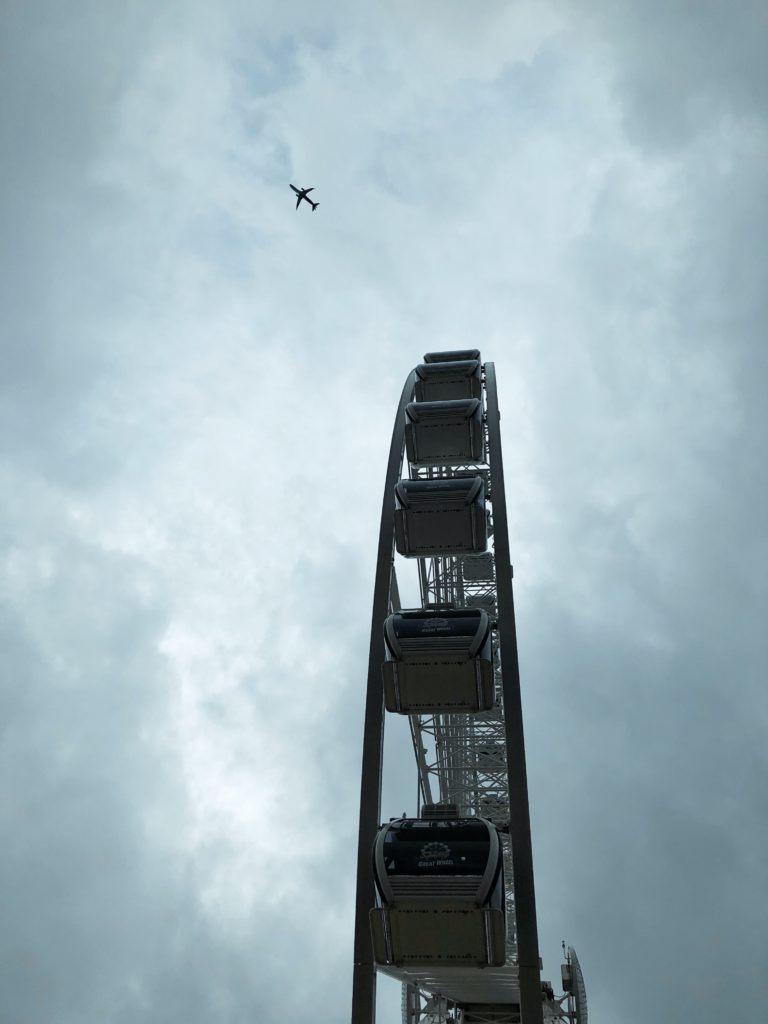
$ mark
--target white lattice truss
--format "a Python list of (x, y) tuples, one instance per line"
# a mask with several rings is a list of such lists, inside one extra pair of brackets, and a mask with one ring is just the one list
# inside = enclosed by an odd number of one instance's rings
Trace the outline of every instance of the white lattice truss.
[[(515, 901), (509, 834), (509, 802), (501, 660), (496, 619), (497, 600), (495, 562), (492, 542), (493, 528), (493, 495), (490, 468), (487, 464), (424, 468), (411, 466), (411, 479), (430, 479), (471, 474), (484, 478), (488, 513), (489, 555), (482, 564), (487, 568), (478, 570), (478, 556), (418, 558), (419, 584), (423, 608), (430, 604), (482, 608), (491, 618), (494, 659), (495, 706), (489, 711), (471, 715), (411, 715), (409, 719), (419, 778), (419, 796), (422, 803), (456, 803), (460, 815), (482, 815), (501, 829), (507, 917), (507, 964), (517, 964)], [(519, 1014), (502, 1007), (473, 1011), (469, 1016), (444, 998), (403, 985), (403, 1024), (519, 1024)], [(546, 1004), (544, 1014), (549, 1020), (566, 1022), (573, 1019), (571, 1000), (564, 998)], [(397, 583), (393, 576), (393, 595), (397, 595)]]
[[(509, 803), (506, 760), (505, 727), (503, 714), (501, 665), (495, 619), (497, 598), (493, 554), (490, 544), (486, 572), (465, 572), (465, 562), (477, 566), (477, 557), (437, 557), (418, 560), (419, 583), (423, 608), (430, 604), (451, 604), (456, 607), (480, 607), (488, 613), (493, 625), (495, 705), (491, 711), (472, 715), (435, 715), (409, 716), (412, 737), (418, 770), (420, 801), (424, 803), (456, 803), (461, 815), (483, 815), (501, 829), (508, 829)], [(458, 1013), (443, 998), (420, 993), (405, 985), (403, 993), (403, 1020), (411, 1024), (440, 1024), (458, 1019)], [(411, 479), (430, 479), (471, 474), (483, 477), (489, 509), (488, 534), (492, 536), (493, 526), (491, 473), (488, 464), (422, 468), (411, 466)], [(507, 963), (517, 963), (513, 876), (508, 832), (502, 834), (507, 920)], [(489, 447), (486, 426), (485, 451)], [(395, 579), (392, 594), (398, 593)]]

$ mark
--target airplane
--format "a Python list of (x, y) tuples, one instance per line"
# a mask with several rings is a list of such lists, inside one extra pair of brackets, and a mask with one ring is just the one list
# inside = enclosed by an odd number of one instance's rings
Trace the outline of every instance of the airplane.
[(297, 195), (296, 208), (297, 210), (302, 199), (306, 200), (312, 207), (313, 211), (319, 206), (319, 202), (314, 202), (308, 197), (308, 193), (314, 190), (313, 188), (298, 189), (292, 184), (290, 186)]

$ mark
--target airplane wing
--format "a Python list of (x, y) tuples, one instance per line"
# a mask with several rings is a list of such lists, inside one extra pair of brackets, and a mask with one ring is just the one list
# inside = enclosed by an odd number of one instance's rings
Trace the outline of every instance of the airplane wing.
[(314, 186), (303, 190), (305, 194), (310, 192), (314, 190)]
[(298, 209), (299, 205), (303, 196), (299, 195), (297, 196), (296, 207), (294, 208)]

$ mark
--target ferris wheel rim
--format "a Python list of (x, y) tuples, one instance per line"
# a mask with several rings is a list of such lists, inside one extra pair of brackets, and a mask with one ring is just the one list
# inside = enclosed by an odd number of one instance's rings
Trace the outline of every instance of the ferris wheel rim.
[[(515, 779), (514, 786), (507, 786), (515, 896), (514, 905), (516, 971), (525, 1024), (542, 1021), (539, 964), (528, 801), (520, 697), (520, 686), (510, 562), (495, 367), (491, 362), (481, 367), (487, 437), (486, 468), (482, 471), (489, 484), (494, 523), (493, 561), (500, 635), (507, 636), (501, 643), (505, 671), (501, 676), (504, 698), (504, 743), (507, 760), (507, 779)], [(380, 802), (381, 733), (383, 729), (381, 671), (384, 620), (393, 603), (394, 519), (392, 496), (405, 459), (405, 408), (414, 394), (416, 370), (406, 380), (392, 437), (381, 520), (369, 659), (358, 859), (358, 900), (356, 909), (355, 974), (353, 985), (353, 1024), (368, 1024), (364, 1007), (372, 1003), (375, 969), (367, 933), (367, 920), (363, 922), (363, 910), (373, 905), (371, 898), (374, 886), (370, 855), (363, 845), (371, 836), (372, 827), (370, 779), (366, 790), (366, 758), (378, 757), (379, 771), (376, 799)], [(421, 478), (409, 462), (408, 469), (411, 480)], [(459, 468), (466, 476), (474, 467), (470, 464)], [(407, 993), (414, 988), (407, 985), (403, 992), (404, 1010)], [(515, 751), (516, 764), (513, 770), (510, 751)], [(375, 817), (380, 818), (379, 803)]]

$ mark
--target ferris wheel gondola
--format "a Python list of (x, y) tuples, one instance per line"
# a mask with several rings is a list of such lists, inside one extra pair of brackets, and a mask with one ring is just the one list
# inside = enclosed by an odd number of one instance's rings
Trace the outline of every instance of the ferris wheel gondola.
[(406, 407), (406, 427), (405, 436), (407, 457), (411, 464), (421, 466), (442, 466), (450, 464), (473, 463), (481, 462), (484, 454), (484, 437), (481, 400), (475, 398), (444, 401), (412, 402)]
[(484, 552), (487, 545), (487, 525), (485, 501), (485, 486), (482, 476), (474, 476), (399, 481), (395, 488), (395, 540), (397, 551), (405, 557), (446, 557)]
[(479, 353), (469, 352), (461, 352), (456, 354), (468, 358), (448, 359), (449, 353), (434, 353), (425, 355), (425, 362), (416, 368), (415, 397), (420, 402), (454, 400), (480, 398), (482, 394), (482, 379)]
[(399, 819), (381, 828), (374, 847), (374, 868), (379, 905), (371, 910), (371, 925), (374, 953), (377, 963), (399, 967), (418, 966), (452, 968), (502, 966), (506, 958), (506, 936), (502, 850), (494, 825), (483, 819), (477, 817), (462, 819)]
[(487, 711), (493, 707), (495, 695), (490, 618), (484, 610), (476, 608), (448, 609), (435, 608), (397, 612), (387, 618), (384, 627), (387, 659), (382, 665), (386, 710), (402, 714), (437, 713), (449, 714)]

